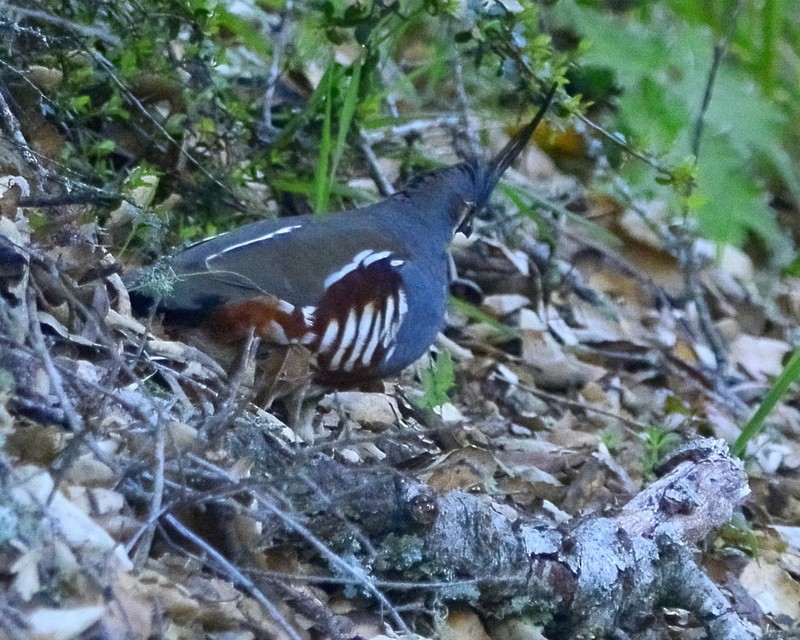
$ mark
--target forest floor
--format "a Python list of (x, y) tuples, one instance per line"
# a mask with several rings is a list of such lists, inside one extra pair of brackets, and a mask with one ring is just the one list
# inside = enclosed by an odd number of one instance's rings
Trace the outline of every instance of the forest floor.
[[(532, 144), (505, 180), (469, 241), (459, 237), (452, 248), (459, 275), (446, 329), (430, 357), (377, 389), (326, 394), (300, 433), (287, 428), (281, 407), (258, 406), (252, 362), (230, 371), (153, 320), (132, 315), (120, 274), (132, 268), (119, 251), (131, 225), (124, 206), (17, 207), (28, 194), (28, 175), (6, 163), (0, 196), (0, 484), (0, 638), (374, 638), (412, 629), (423, 637), (480, 639), (578, 637), (572, 628), (554, 625), (529, 591), (529, 600), (487, 595), (496, 568), (489, 557), (476, 573), (422, 570), (414, 540), (443, 515), (447, 497), (470, 496), (507, 522), (535, 522), (572, 535), (593, 518), (614, 518), (663, 472), (658, 463), (665, 455), (701, 436), (733, 442), (783, 368), (800, 315), (800, 279), (771, 277), (744, 252), (696, 241), (691, 261), (696, 290), (687, 295), (687, 264), (674, 258), (657, 231), (667, 225), (665, 205), (646, 201), (628, 209), (589, 191)], [(693, 542), (699, 564), (751, 630), (793, 630), (800, 615), (800, 412), (792, 392), (770, 414), (765, 431), (748, 444), (745, 460), (750, 496), (698, 496), (698, 501), (727, 500), (734, 518)], [(686, 607), (663, 607), (642, 599), (639, 614), (651, 616), (651, 635), (619, 616), (630, 637), (704, 637), (703, 621)], [(409, 487), (415, 487), (404, 516), (382, 510)], [(534, 194), (538, 205), (509, 203), (521, 189)], [(364, 488), (376, 493), (373, 507), (353, 495)], [(146, 207), (152, 194), (145, 185), (137, 196)]]

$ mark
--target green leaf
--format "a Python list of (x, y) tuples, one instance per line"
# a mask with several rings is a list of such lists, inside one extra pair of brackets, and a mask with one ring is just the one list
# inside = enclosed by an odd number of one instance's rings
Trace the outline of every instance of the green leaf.
[(116, 146), (115, 142), (112, 140), (106, 139), (98, 142), (92, 145), (89, 151), (94, 154), (98, 156), (103, 156), (107, 155), (115, 150)]
[[(692, 13), (693, 24), (667, 10), (631, 12), (615, 15), (587, 8), (572, 0), (563, 0), (554, 11), (563, 24), (569, 24), (592, 43), (583, 54), (585, 64), (611, 69), (621, 90), (614, 126), (634, 147), (656, 157), (663, 166), (679, 166), (680, 158), (691, 152), (696, 122), (701, 110), (717, 34), (701, 23), (709, 16)], [(762, 176), (765, 164), (772, 163), (772, 174), (791, 176), (787, 162), (774, 149), (785, 134), (786, 120), (776, 103), (766, 99), (755, 81), (730, 57), (722, 60), (713, 86), (709, 106), (703, 118), (703, 132), (697, 161), (696, 190), (688, 212), (697, 219), (700, 232), (713, 241), (740, 245), (754, 232), (777, 254), (785, 253), (785, 240), (778, 231)], [(658, 190), (648, 169), (643, 172), (639, 163), (625, 163), (620, 172), (633, 187), (639, 189), (638, 197), (661, 197), (683, 205), (676, 208), (685, 213), (687, 202)], [(696, 187), (673, 173), (665, 179), (656, 175), (656, 180), (668, 186), (683, 199)], [(789, 179), (789, 188), (800, 192), (797, 181)]]
[(414, 404), (421, 409), (433, 409), (450, 402), (449, 393), (455, 385), (455, 374), (454, 365), (450, 353), (446, 351), (441, 351), (432, 367), (420, 371), (420, 379), (424, 395), (413, 400)]
[(697, 169), (697, 189), (695, 197), (702, 196), (702, 203), (696, 210), (700, 234), (717, 242), (741, 246), (746, 238), (746, 232), (750, 231), (765, 240), (771, 247), (779, 243), (781, 234), (769, 205), (767, 195), (748, 173), (746, 163), (732, 146), (728, 137), (717, 134), (710, 134), (705, 137)]
[(87, 95), (79, 95), (69, 100), (69, 109), (74, 112), (79, 114), (83, 114), (87, 113), (91, 104), (91, 98)]
[(215, 17), (219, 26), (223, 27), (236, 36), (246, 47), (250, 51), (257, 53), (266, 58), (271, 55), (271, 51), (270, 40), (264, 37), (264, 33), (260, 29), (256, 28), (252, 22), (244, 19), (227, 11), (221, 2), (216, 9)]

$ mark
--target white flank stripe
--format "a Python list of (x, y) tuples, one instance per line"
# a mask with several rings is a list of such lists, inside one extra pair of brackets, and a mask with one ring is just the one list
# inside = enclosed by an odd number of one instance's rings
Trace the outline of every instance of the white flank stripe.
[(330, 368), (334, 370), (338, 369), (347, 350), (353, 342), (356, 336), (356, 327), (357, 323), (356, 319), (355, 310), (351, 309), (341, 333), (341, 340), (339, 346), (330, 363)]
[(389, 326), (383, 341), (384, 346), (385, 346), (392, 342), (395, 338), (400, 329), (408, 309), (405, 295), (402, 290), (398, 290), (398, 312), (396, 317), (392, 321)]
[(278, 310), (288, 315), (293, 313), (295, 309), (295, 306), (279, 298), (277, 306)]
[(408, 309), (407, 301), (406, 296), (403, 290), (399, 288), (398, 292), (399, 298), (399, 306), (398, 304), (399, 312), (399, 316), (397, 322), (398, 327), (403, 321)]
[(356, 255), (352, 260), (337, 271), (329, 275), (324, 282), (324, 287), (327, 288), (342, 278), (356, 269), (361, 263), (365, 259), (373, 252), (370, 250), (364, 250)]
[(374, 252), (367, 256), (362, 260), (363, 265), (367, 266), (373, 263), (386, 258), (392, 254), (388, 251), (382, 251), (380, 252)]
[(370, 328), (374, 318), (375, 307), (373, 303), (369, 303), (364, 307), (357, 329), (355, 343), (348, 359), (343, 365), (343, 369), (348, 372), (352, 370), (359, 359), (366, 343), (369, 337)]
[(328, 367), (330, 370), (334, 370), (338, 369), (342, 359), (344, 355), (344, 349), (339, 348), (332, 358)]
[(362, 366), (366, 367), (370, 365), (380, 339), (383, 328), (381, 325), (383, 324), (383, 315), (379, 310), (371, 329), (369, 342), (366, 347), (362, 356), (361, 361)]
[(341, 341), (341, 348), (347, 349), (353, 342), (356, 337), (357, 325), (356, 309), (351, 309), (345, 323)]
[(288, 338), (282, 326), (278, 322), (271, 320), (268, 325), (269, 329), (269, 335), (270, 341), (275, 342), (279, 344), (289, 344)]
[(224, 254), (241, 248), (249, 245), (271, 239), (271, 238), (287, 234), (300, 227), (302, 225), (290, 225), (258, 237), (247, 240), (237, 244), (226, 247), (219, 252), (208, 256), (205, 261), (207, 268), (209, 262)]
[(393, 295), (386, 298), (386, 306), (385, 315), (383, 319), (383, 325), (380, 330), (381, 342), (382, 346), (386, 349), (392, 337), (391, 328), (395, 322), (396, 300), (395, 296)]
[(384, 311), (385, 315), (384, 320), (384, 328), (382, 328), (381, 332), (385, 331), (385, 326), (389, 324), (392, 320), (395, 313), (396, 299), (395, 295), (391, 295), (386, 298)]
[(325, 331), (319, 346), (318, 351), (322, 353), (329, 351), (339, 331), (339, 322), (333, 318), (328, 324)]
[(310, 327), (313, 325), (314, 317), (316, 311), (316, 307), (310, 306), (306, 306), (301, 308), (301, 310), (306, 327)]
[(390, 359), (394, 352), (397, 344), (393, 344), (388, 350), (385, 355), (382, 362), (386, 362)]
[(398, 267), (402, 266), (405, 262), (404, 260), (400, 259), (394, 259), (390, 261), (390, 265), (393, 267)]

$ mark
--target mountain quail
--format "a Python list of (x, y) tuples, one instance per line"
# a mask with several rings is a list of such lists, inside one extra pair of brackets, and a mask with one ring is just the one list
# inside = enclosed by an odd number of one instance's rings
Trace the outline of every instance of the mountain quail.
[(254, 332), (264, 344), (303, 345), (308, 349), (315, 382), (332, 388), (346, 388), (396, 374), (422, 356), (443, 327), (448, 296), (449, 266), (448, 246), (457, 231), (469, 232), (473, 216), (484, 207), (500, 177), (522, 151), (553, 99), (555, 86), (534, 118), (490, 161), (475, 158), (418, 176), (399, 192), (384, 201), (360, 209), (323, 216), (308, 215), (252, 223), (192, 245), (173, 257), (170, 264), (177, 277), (169, 294), (156, 301), (141, 287), (131, 286), (131, 297), (135, 310), (144, 311), (156, 304), (167, 320), (178, 319), (214, 327), (214, 334), (234, 341)]

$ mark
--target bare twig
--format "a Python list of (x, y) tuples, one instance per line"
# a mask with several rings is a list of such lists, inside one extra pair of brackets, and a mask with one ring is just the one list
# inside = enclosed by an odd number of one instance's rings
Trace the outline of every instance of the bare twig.
[(87, 25), (76, 23), (51, 13), (34, 9), (24, 8), (17, 5), (9, 4), (5, 4), (6, 9), (15, 13), (19, 16), (45, 22), (65, 29), (79, 36), (87, 38), (95, 38), (115, 47), (121, 46), (122, 42), (118, 37), (113, 34), (111, 29), (107, 28), (98, 28)]
[(645, 432), (648, 426), (644, 424), (634, 420), (607, 410), (593, 406), (587, 403), (571, 400), (562, 396), (555, 395), (527, 385), (510, 381), (506, 378), (496, 373), (492, 374), (498, 381), (506, 383), (528, 392), (541, 399), (557, 403), (563, 406), (605, 416), (617, 421), (630, 429), (632, 433), (638, 437), (640, 434)]
[(458, 98), (459, 112), (459, 116), (462, 134), (466, 137), (466, 141), (469, 155), (476, 157), (480, 157), (481, 153), (480, 145), (476, 134), (470, 126), (468, 115), (469, 111), (469, 102), (464, 85), (463, 69), (463, 65), (460, 57), (456, 56), (453, 62), (455, 77), (455, 86)]
[(368, 138), (363, 129), (359, 127), (359, 146), (370, 167), (370, 174), (377, 185), (380, 192), (384, 197), (389, 197), (395, 192), (394, 188), (384, 172)]
[(364, 136), (370, 144), (374, 144), (392, 137), (399, 138), (404, 138), (408, 136), (420, 134), (436, 128), (450, 128), (457, 127), (460, 119), (456, 116), (443, 116), (438, 118), (416, 120), (397, 125), (378, 131), (365, 131)]
[(149, 556), (150, 550), (158, 521), (162, 514), (165, 482), (164, 472), (165, 466), (165, 428), (162, 421), (159, 421), (156, 427), (154, 482), (151, 497), (150, 512), (144, 532), (137, 547), (133, 562), (136, 567), (141, 568)]
[(725, 32), (714, 45), (711, 65), (707, 77), (700, 111), (696, 120), (692, 142), (692, 152), (695, 158), (699, 157), (701, 141), (705, 123), (705, 118), (711, 99), (713, 90), (720, 64), (726, 52), (738, 18), (744, 3), (739, 0), (729, 16)]
[(299, 479), (309, 487), (320, 501), (350, 532), (358, 541), (366, 551), (370, 557), (374, 558), (378, 554), (371, 540), (347, 518), (341, 509), (319, 485), (316, 481), (305, 472), (299, 473)]
[(18, 121), (5, 98), (5, 88), (0, 84), (0, 114), (10, 135), (12, 140), (17, 144), (25, 160), (35, 171), (40, 180), (44, 180), (48, 175), (48, 170), (39, 163), (35, 153), (29, 145), (22, 132)]
[(178, 150), (180, 154), (216, 185), (232, 196), (236, 195), (230, 188), (215, 177), (192, 155), (185, 149), (183, 144), (176, 140), (151, 113), (120, 78), (114, 66), (103, 54), (95, 50), (85, 49), (104, 69), (113, 83), (118, 87), (125, 97), (157, 130), (164, 138)]
[(269, 615), (273, 618), (292, 640), (302, 640), (300, 635), (289, 623), (278, 609), (255, 584), (251, 579), (246, 576), (219, 552), (191, 530), (180, 522), (176, 517), (170, 514), (163, 518), (182, 535), (202, 550), (217, 569), (225, 574), (233, 581), (239, 584), (256, 600), (262, 605)]
[(7, 603), (5, 598), (0, 601), (0, 627), (8, 636), (12, 640), (24, 640), (30, 637), (26, 622), (19, 609)]
[(333, 566), (352, 578), (354, 583), (367, 590), (389, 612), (397, 627), (405, 633), (410, 635), (411, 631), (384, 594), (376, 587), (372, 579), (365, 570), (347, 562), (340, 556), (329, 549), (327, 545), (296, 519), (257, 492), (250, 493), (263, 508), (278, 518), (285, 526), (301, 535), (314, 549)]
[(323, 605), (320, 601), (305, 594), (298, 592), (295, 588), (279, 579), (266, 578), (269, 582), (272, 588), (280, 592), (282, 596), (293, 608), (310, 621), (321, 636), (330, 640), (348, 640), (353, 637), (352, 632), (353, 622), (343, 616), (334, 614), (329, 608)]
[(262, 119), (258, 134), (260, 139), (268, 144), (274, 141), (278, 132), (272, 121), (272, 111), (275, 92), (282, 70), (282, 57), (288, 42), (292, 42), (293, 25), (288, 22), (287, 15), (292, 9), (291, 3), (287, 3), (283, 11), (279, 16), (279, 22), (271, 29), (272, 57), (262, 105)]
[[(423, 590), (427, 591), (446, 590), (457, 588), (477, 587), (483, 578), (475, 578), (466, 580), (440, 581), (416, 581), (376, 580), (374, 585), (395, 591), (414, 591)], [(300, 582), (311, 584), (348, 586), (352, 584), (352, 580), (341, 576), (271, 571), (260, 569), (252, 569), (247, 572), (251, 575)], [(519, 576), (504, 578), (500, 576), (491, 577), (497, 582), (519, 582)]]
[(620, 134), (612, 133), (583, 114), (578, 114), (577, 118), (589, 127), (599, 133), (605, 138), (623, 150), (627, 154), (639, 160), (649, 166), (662, 175), (670, 175), (671, 172), (654, 158), (632, 147)]
[[(678, 257), (683, 267), (684, 283), (687, 297), (695, 303), (700, 329), (706, 338), (715, 358), (717, 374), (723, 375), (728, 367), (727, 346), (715, 325), (706, 299), (700, 286), (698, 278), (697, 257), (694, 249), (695, 241), (694, 235), (688, 231), (688, 225), (684, 224), (678, 238), (679, 246)], [(713, 88), (721, 62), (727, 49), (729, 38), (733, 31), (743, 2), (740, 0), (729, 17), (726, 31), (714, 46), (712, 61), (706, 81), (701, 108), (696, 121), (692, 143), (692, 151), (695, 156), (695, 164), (699, 155), (705, 120), (705, 115), (710, 104)], [(687, 186), (687, 196), (694, 188), (693, 183)], [(688, 207), (684, 208), (684, 223), (688, 217)]]
[(84, 423), (66, 392), (61, 374), (53, 361), (41, 331), (36, 304), (34, 288), (29, 288), (27, 293), (30, 324), (30, 333), (34, 351), (44, 365), (49, 380), (64, 413), (67, 424), (70, 430), (77, 434), (81, 433), (84, 428)]

